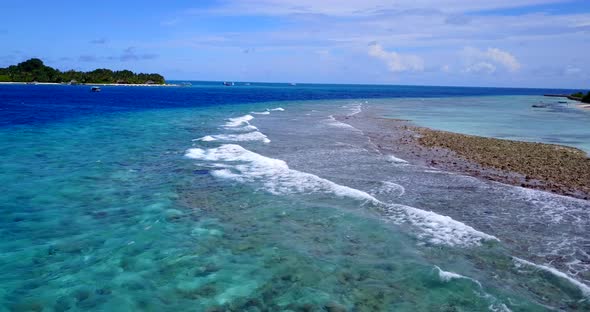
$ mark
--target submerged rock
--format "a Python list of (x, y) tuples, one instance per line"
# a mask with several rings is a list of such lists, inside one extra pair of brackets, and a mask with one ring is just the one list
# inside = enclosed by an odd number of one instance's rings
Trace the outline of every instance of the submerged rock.
[(59, 298), (58, 298), (54, 306), (54, 311), (56, 312), (60, 312), (67, 311), (71, 309), (72, 305), (71, 301), (66, 297), (61, 297)]
[(324, 306), (324, 309), (329, 312), (345, 312), (349, 310), (344, 306), (338, 303), (334, 302), (330, 302)]
[(182, 211), (175, 209), (167, 209), (164, 214), (167, 221), (170, 222), (179, 222), (183, 218), (183, 214)]

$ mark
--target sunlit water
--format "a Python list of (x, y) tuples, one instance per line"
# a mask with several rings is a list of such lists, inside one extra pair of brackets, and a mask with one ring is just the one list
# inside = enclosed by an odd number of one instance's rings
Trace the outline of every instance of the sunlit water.
[[(0, 310), (102, 310), (107, 311), (232, 309), (236, 311), (496, 311), (590, 310), (589, 236), (590, 204), (584, 201), (483, 181), (408, 164), (379, 153), (361, 131), (333, 120), (330, 115), (362, 113), (372, 109), (382, 111), (385, 101), (343, 100), (301, 101), (182, 107), (135, 110), (92, 107), (93, 112), (50, 122), (13, 124), (0, 129), (0, 238)], [(190, 92), (182, 98), (191, 103)]]

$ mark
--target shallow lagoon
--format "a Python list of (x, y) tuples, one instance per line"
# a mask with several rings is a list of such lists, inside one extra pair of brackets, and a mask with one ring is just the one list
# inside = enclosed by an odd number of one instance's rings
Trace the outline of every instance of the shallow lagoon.
[[(494, 96), (492, 97), (457, 97), (430, 99), (414, 99), (374, 100), (370, 103), (385, 109), (385, 114), (394, 118), (409, 119), (422, 126), (455, 132), (506, 139), (540, 142), (573, 146), (590, 153), (590, 111), (575, 107), (579, 102), (550, 97), (536, 96)], [(531, 107), (539, 104), (547, 106), (540, 108)]]
[[(568, 310), (588, 309), (587, 297), (577, 285), (539, 268), (514, 260), (513, 255), (546, 265), (542, 249), (514, 252), (519, 245), (504, 239), (518, 224), (498, 228), (465, 211), (473, 201), (498, 209), (511, 202), (522, 211), (519, 217), (535, 223), (532, 200), (510, 194), (508, 189), (442, 173), (430, 173), (421, 168), (388, 162), (385, 155), (377, 155), (360, 132), (332, 121), (329, 114), (355, 112), (359, 101), (341, 101), (270, 103), (209, 107), (110, 112), (106, 115), (90, 115), (42, 124), (13, 126), (0, 130), (2, 206), (0, 256), (0, 301), (4, 310), (129, 310), (230, 309), (242, 311), (279, 310), (337, 311), (343, 309), (362, 311), (494, 310), (539, 311), (545, 305)], [(270, 143), (251, 141), (192, 141), (205, 136), (242, 133), (224, 126), (228, 118), (279, 107), (286, 109), (255, 117), (249, 123), (270, 139)], [(245, 160), (193, 159), (184, 156), (190, 148), (209, 150), (235, 143), (267, 160), (284, 160), (288, 168), (259, 166)], [(450, 216), (473, 231), (442, 218), (428, 219), (421, 214), (411, 215), (399, 204)], [(556, 211), (564, 220), (554, 226), (585, 227), (570, 220), (579, 214)], [(223, 168), (235, 175), (230, 180), (214, 173)], [(583, 203), (560, 203), (563, 209), (583, 208)], [(500, 240), (476, 238), (479, 232), (498, 236)], [(388, 181), (404, 188), (404, 194), (383, 181)], [(363, 193), (376, 198), (380, 203), (364, 199)], [(587, 239), (572, 229), (571, 237)], [(269, 180), (268, 171), (280, 178)], [(475, 189), (468, 192), (461, 184)]]

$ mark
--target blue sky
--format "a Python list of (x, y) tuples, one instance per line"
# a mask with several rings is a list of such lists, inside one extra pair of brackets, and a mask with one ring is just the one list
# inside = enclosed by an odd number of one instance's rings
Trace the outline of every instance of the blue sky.
[(0, 4), (3, 19), (0, 25), (0, 66), (4, 67), (32, 57), (39, 57), (49, 65), (61, 69), (89, 70), (102, 67), (162, 73), (167, 79), (342, 83), (540, 87), (590, 88), (590, 0), (362, 0), (323, 0), (149, 1), (99, 1), (92, 3), (77, 1), (18, 1), (2, 0)]

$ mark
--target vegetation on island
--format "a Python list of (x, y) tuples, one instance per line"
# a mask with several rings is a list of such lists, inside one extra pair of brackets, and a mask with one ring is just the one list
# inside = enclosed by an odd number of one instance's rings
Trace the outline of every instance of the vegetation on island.
[(571, 94), (572, 97), (576, 98), (580, 98), (584, 97), (584, 96), (583, 92), (579, 92)]
[(37, 82), (60, 83), (97, 83), (120, 84), (165, 84), (165, 80), (163, 76), (158, 74), (152, 74), (137, 73), (127, 70), (114, 71), (109, 69), (97, 69), (89, 72), (85, 72), (70, 70), (64, 72), (45, 65), (41, 59), (33, 58), (24, 62), (4, 68), (0, 68), (0, 82)]
[(578, 93), (571, 94), (571, 97), (575, 98), (581, 101), (582, 102), (586, 103), (590, 103), (590, 92), (588, 92), (585, 96), (583, 92), (576, 92)]

